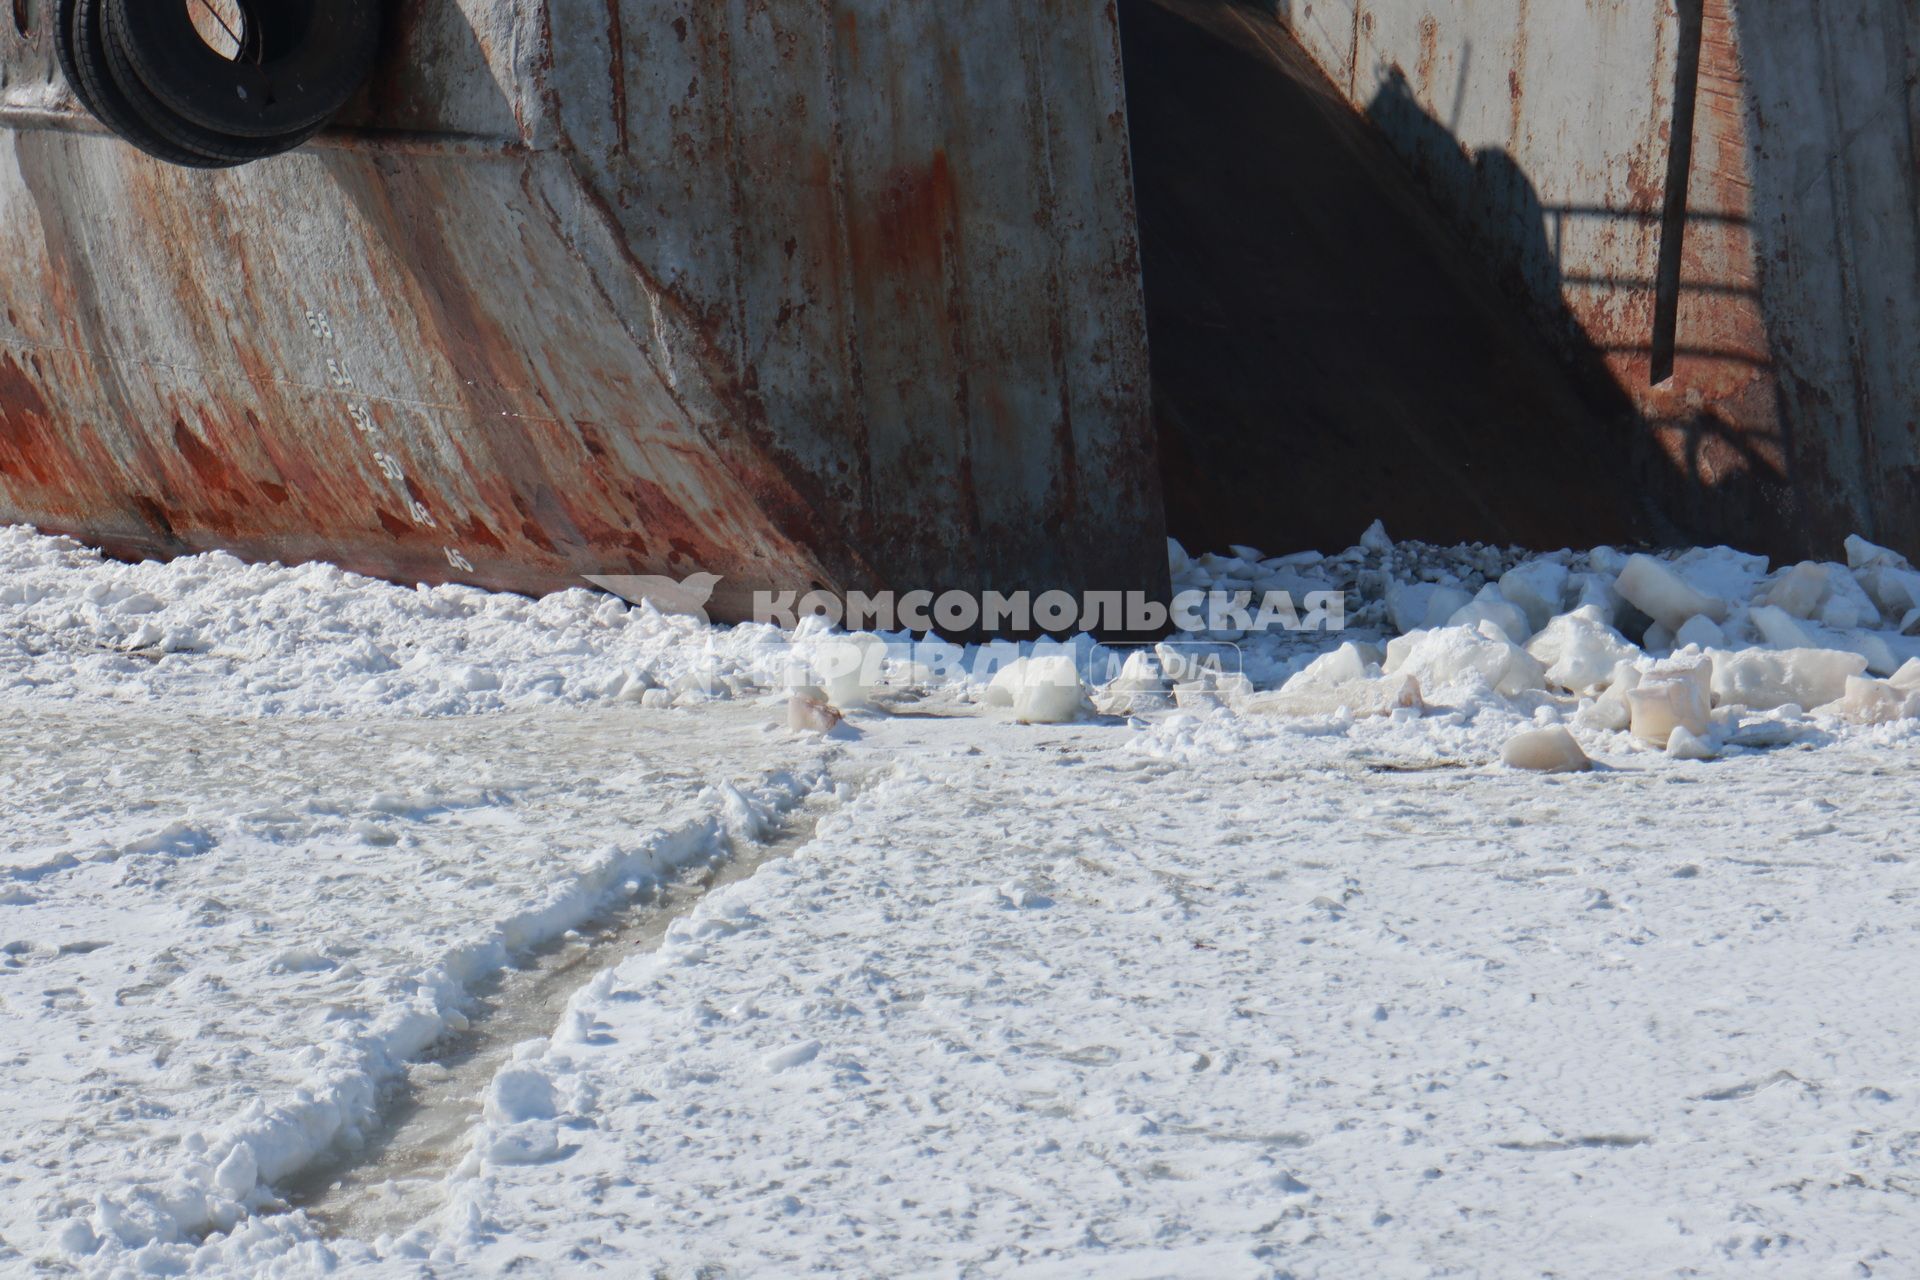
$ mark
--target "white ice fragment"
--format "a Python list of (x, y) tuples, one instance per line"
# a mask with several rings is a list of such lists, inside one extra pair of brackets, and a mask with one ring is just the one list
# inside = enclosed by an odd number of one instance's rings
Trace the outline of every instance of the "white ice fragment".
[(643, 691), (639, 704), (644, 708), (652, 710), (666, 709), (671, 707), (673, 703), (673, 695), (664, 689), (656, 688)]
[(1598, 607), (1584, 606), (1552, 620), (1526, 646), (1526, 652), (1545, 665), (1547, 683), (1580, 695), (1604, 690), (1617, 665), (1637, 657), (1640, 651), (1606, 623)]
[(1643, 636), (1643, 648), (1650, 653), (1660, 653), (1669, 652), (1675, 647), (1676, 637), (1673, 631), (1663, 623), (1655, 622), (1648, 626)]
[(1890, 565), (1897, 568), (1908, 569), (1912, 568), (1908, 561), (1896, 552), (1872, 543), (1857, 535), (1847, 537), (1844, 544), (1849, 568), (1855, 570), (1881, 565)]
[(1890, 563), (1877, 563), (1855, 571), (1856, 580), (1880, 610), (1884, 619), (1903, 618), (1920, 609), (1920, 573), (1902, 565)]
[(1889, 681), (1848, 676), (1842, 698), (1816, 709), (1816, 714), (1834, 716), (1865, 725), (1885, 724), (1904, 719), (1920, 718), (1920, 692), (1904, 688)]
[(1697, 647), (1703, 649), (1717, 649), (1727, 647), (1727, 637), (1723, 628), (1713, 620), (1698, 614), (1679, 627), (1674, 633), (1674, 642), (1677, 647)]
[(1205, 681), (1176, 682), (1172, 691), (1175, 704), (1181, 710), (1205, 712), (1225, 705), (1225, 699), (1219, 690)]
[(1780, 650), (1751, 649), (1716, 653), (1713, 692), (1716, 704), (1740, 706), (1762, 711), (1790, 705), (1814, 708), (1844, 697), (1846, 678), (1864, 674), (1868, 660), (1860, 654), (1828, 649), (1802, 649)]
[(1709, 733), (1696, 733), (1684, 724), (1676, 724), (1672, 728), (1666, 744), (1666, 754), (1672, 759), (1706, 760), (1715, 758), (1720, 754)]
[(1384, 554), (1392, 551), (1394, 546), (1393, 540), (1386, 531), (1383, 521), (1376, 519), (1361, 536), (1358, 544), (1360, 548), (1378, 553)]
[(1216, 585), (1225, 589), (1231, 589), (1234, 584), (1250, 582), (1264, 571), (1257, 563), (1251, 563), (1237, 557), (1206, 553), (1196, 559), (1195, 564), (1215, 581)]
[(1920, 657), (1909, 660), (1892, 675), (1889, 682), (1898, 688), (1911, 692), (1920, 692)]
[(1439, 586), (1429, 601), (1426, 616), (1421, 625), (1427, 628), (1435, 628), (1449, 625), (1449, 619), (1461, 609), (1473, 604), (1474, 597), (1463, 589), (1447, 586)]
[(1021, 658), (1006, 664), (996, 671), (980, 698), (981, 705), (1010, 708), (1013, 703), (1013, 695), (1022, 677), (1022, 670), (1027, 659)]
[(1829, 595), (1819, 609), (1818, 618), (1824, 625), (1837, 630), (1848, 630), (1856, 627), (1877, 628), (1883, 624), (1881, 611), (1851, 571), (1836, 565), (1828, 567)]
[(531, 1165), (553, 1160), (559, 1149), (558, 1125), (542, 1120), (506, 1125), (485, 1134), (476, 1145), (476, 1149), (487, 1163), (499, 1165)]
[(1757, 604), (1777, 608), (1799, 619), (1811, 619), (1829, 591), (1829, 574), (1826, 566), (1810, 561), (1796, 565), (1779, 576), (1757, 600)]
[(1564, 564), (1548, 559), (1537, 559), (1518, 566), (1501, 577), (1499, 585), (1502, 596), (1525, 612), (1529, 625), (1529, 634), (1538, 633), (1562, 609), (1570, 578), (1569, 571)]
[(789, 1045), (764, 1055), (761, 1060), (761, 1068), (772, 1075), (809, 1064), (817, 1058), (822, 1050), (822, 1044), (815, 1039)]
[(1252, 680), (1243, 673), (1221, 674), (1216, 682), (1215, 690), (1230, 703), (1251, 696), (1255, 691), (1255, 686)]
[(1399, 671), (1405, 664), (1409, 656), (1428, 634), (1425, 630), (1406, 634), (1390, 639), (1385, 646), (1385, 657), (1382, 665), (1384, 673), (1390, 675)]
[(1288, 688), (1251, 698), (1244, 703), (1245, 712), (1293, 717), (1332, 715), (1343, 712), (1355, 718), (1386, 716), (1405, 711), (1416, 716), (1424, 714), (1425, 706), (1419, 681), (1412, 676), (1400, 674), (1354, 681), (1334, 686), (1310, 686), (1299, 689)]
[(451, 672), (452, 682), (465, 691), (471, 693), (495, 691), (501, 688), (500, 678), (492, 671), (484, 667), (473, 665), (462, 665)]
[(1636, 554), (1630, 558), (1616, 581), (1616, 588), (1624, 599), (1649, 617), (1671, 630), (1697, 615), (1704, 615), (1716, 622), (1724, 621), (1728, 615), (1728, 602), (1698, 590), (1683, 578), (1671, 564), (1644, 554)]
[[(101, 1240), (82, 1218), (70, 1217), (53, 1233), (53, 1242), (59, 1249), (71, 1255), (85, 1255), (94, 1253), (100, 1246)], [(6, 603), (4, 597), (0, 595), (0, 603)]]
[(1167, 544), (1170, 571), (1172, 576), (1179, 577), (1193, 567), (1193, 559), (1177, 540), (1168, 537)]
[(158, 612), (164, 607), (161, 601), (148, 593), (140, 592), (125, 597), (110, 608), (112, 613), (122, 616), (137, 616)]
[(236, 1143), (214, 1171), (214, 1184), (223, 1194), (236, 1201), (245, 1199), (254, 1189), (258, 1179), (257, 1161), (251, 1144), (244, 1140)]
[(615, 701), (623, 703), (642, 703), (646, 693), (659, 687), (650, 670), (640, 669), (623, 673), (619, 687), (614, 696)]
[(552, 1082), (544, 1072), (533, 1066), (513, 1066), (502, 1071), (495, 1077), (484, 1106), (486, 1119), (498, 1125), (510, 1125), (529, 1120), (555, 1118), (557, 1107)]
[(1087, 707), (1086, 692), (1081, 682), (1077, 662), (1072, 655), (1060, 654), (1026, 659), (1013, 691), (1012, 708), (1015, 720), (1024, 724), (1044, 724), (1067, 723), (1077, 719)]
[(1711, 655), (1681, 655), (1655, 664), (1644, 673), (1642, 682), (1680, 678), (1692, 681), (1697, 687), (1702, 699), (1708, 706), (1712, 707), (1712, 686), (1715, 661)]
[(1766, 643), (1782, 649), (1810, 649), (1826, 647), (1818, 628), (1774, 605), (1761, 605), (1752, 609), (1750, 616), (1752, 623)]
[(1383, 659), (1380, 651), (1372, 646), (1349, 642), (1319, 657), (1285, 683), (1284, 688), (1297, 691), (1312, 687), (1331, 687), (1367, 678)]
[(823, 642), (813, 652), (812, 661), (831, 704), (842, 712), (869, 706), (884, 680), (885, 644), (874, 636), (852, 636)]
[(1628, 695), (1640, 683), (1641, 673), (1632, 662), (1621, 662), (1612, 672), (1607, 690), (1589, 706), (1583, 707), (1576, 717), (1576, 723), (1582, 727), (1618, 732), (1629, 729), (1631, 721), (1631, 708)]
[(790, 698), (788, 706), (788, 728), (796, 732), (829, 733), (840, 724), (843, 718), (842, 713), (824, 701), (796, 695)]
[(1128, 694), (1159, 693), (1167, 691), (1167, 682), (1155, 657), (1147, 651), (1141, 650), (1130, 654), (1124, 663), (1120, 673), (1109, 686), (1109, 692)]
[(1665, 748), (1676, 727), (1682, 727), (1697, 737), (1709, 735), (1711, 722), (1709, 690), (1713, 665), (1708, 661), (1686, 668), (1673, 667), (1648, 673), (1627, 695), (1631, 715), (1630, 730), (1635, 738), (1649, 745)]
[(1502, 753), (1502, 761), (1509, 767), (1530, 771), (1555, 773), (1584, 771), (1591, 768), (1591, 762), (1574, 737), (1564, 727), (1555, 726), (1522, 732), (1507, 742)]
[(1887, 677), (1895, 673), (1909, 659), (1920, 654), (1911, 638), (1874, 631), (1853, 630), (1843, 636), (1830, 638), (1826, 647), (1840, 648), (1860, 654), (1867, 659), (1868, 672), (1876, 676)]
[(1609, 546), (1604, 545), (1592, 549), (1588, 554), (1588, 563), (1593, 572), (1609, 578), (1617, 578), (1627, 565), (1629, 556)]
[(1481, 622), (1492, 622), (1513, 643), (1524, 645), (1534, 632), (1524, 611), (1504, 598), (1495, 584), (1489, 584), (1469, 604), (1457, 610), (1443, 622), (1447, 626), (1478, 628)]
[(1471, 602), (1473, 597), (1461, 589), (1422, 582), (1411, 584), (1396, 583), (1388, 589), (1387, 600), (1390, 617), (1396, 629), (1403, 633), (1442, 626), (1457, 611)]
[(1262, 561), (1265, 557), (1263, 552), (1256, 548), (1241, 544), (1231, 544), (1228, 549), (1233, 555), (1244, 561), (1255, 563)]
[(1705, 594), (1724, 600), (1731, 604), (1749, 599), (1770, 572), (1771, 564), (1766, 556), (1742, 552), (1726, 546), (1690, 548), (1674, 558), (1673, 564), (1677, 572), (1690, 584)]
[(1457, 627), (1437, 628), (1401, 638), (1412, 642), (1400, 648), (1390, 643), (1386, 671), (1390, 674), (1406, 673), (1415, 677), (1425, 691), (1455, 685), (1475, 675), (1505, 697), (1545, 689), (1545, 666), (1515, 644), (1492, 622), (1482, 622), (1477, 628)]
[(1604, 620), (1610, 625), (1615, 625), (1623, 602), (1614, 585), (1613, 577), (1594, 572), (1574, 573), (1569, 590), (1575, 608), (1591, 606), (1599, 609)]
[(1168, 704), (1170, 686), (1155, 655), (1147, 650), (1138, 650), (1128, 656), (1119, 674), (1094, 700), (1095, 708), (1106, 715), (1130, 715), (1141, 711), (1159, 709)]

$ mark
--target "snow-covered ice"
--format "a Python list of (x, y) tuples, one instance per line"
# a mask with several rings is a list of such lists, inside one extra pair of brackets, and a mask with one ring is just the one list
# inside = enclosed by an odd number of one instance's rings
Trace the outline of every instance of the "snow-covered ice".
[[(1275, 1276), (1920, 1275), (1911, 1183), (1920, 1105), (1911, 1047), (1920, 1001), (1915, 755), (1920, 746), (1920, 574), (1894, 552), (1852, 539), (1841, 562), (1778, 566), (1730, 549), (1524, 553), (1394, 543), (1380, 524), (1339, 554), (1169, 553), (1176, 585), (1346, 592), (1348, 631), (1192, 639), (1237, 657), (1240, 673), (1189, 670), (1179, 645), (1130, 652), (1106, 687), (1082, 687), (1104, 656), (1090, 640), (937, 652), (903, 637), (709, 626), (581, 589), (541, 601), (209, 558), (126, 566), (28, 530), (0, 530), (0, 1109), (0, 1273), (427, 1276), (837, 1273)], [(438, 1046), (493, 1025), (508, 976), (559, 944), (590, 960), (594, 923), (657, 910), (656, 886), (775, 840), (804, 805), (819, 824), (757, 869), (660, 919), (657, 945), (595, 965), (557, 1014), (473, 1082), (471, 1126), (433, 1152), (417, 1219), (355, 1235), (371, 1217), (289, 1205), (316, 1169), (354, 1168), (339, 1195), (377, 1184), (397, 1098), (447, 1075)]]

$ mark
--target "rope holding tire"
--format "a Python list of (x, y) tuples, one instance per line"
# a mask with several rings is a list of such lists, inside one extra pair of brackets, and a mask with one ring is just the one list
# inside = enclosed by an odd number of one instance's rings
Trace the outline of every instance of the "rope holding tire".
[[(58, 0), (56, 48), (61, 68), (80, 103), (117, 136), (148, 154), (172, 164), (197, 168), (230, 167), (290, 151), (310, 139), (348, 100), (372, 70), (380, 35), (379, 0), (227, 0), (226, 9), (238, 19), (237, 30), (206, 0)], [(227, 39), (228, 51), (216, 50), (195, 23), (195, 4)]]

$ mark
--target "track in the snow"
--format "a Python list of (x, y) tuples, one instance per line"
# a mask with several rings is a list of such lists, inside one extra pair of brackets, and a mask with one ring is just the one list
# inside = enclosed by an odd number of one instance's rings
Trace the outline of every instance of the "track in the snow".
[(387, 1098), (380, 1135), (361, 1148), (312, 1165), (281, 1190), (289, 1208), (305, 1212), (328, 1236), (371, 1240), (403, 1233), (423, 1224), (444, 1206), (448, 1177), (466, 1157), (490, 1082), (521, 1042), (551, 1036), (573, 994), (603, 970), (658, 947), (671, 926), (710, 893), (751, 876), (769, 861), (789, 855), (809, 842), (822, 815), (845, 802), (844, 792), (824, 787), (781, 820), (781, 826), (764, 842), (733, 841), (730, 854), (664, 883), (527, 956), (519, 968), (507, 970), (475, 993), (483, 1007), (463, 1033), (443, 1040), (428, 1059), (416, 1065)]

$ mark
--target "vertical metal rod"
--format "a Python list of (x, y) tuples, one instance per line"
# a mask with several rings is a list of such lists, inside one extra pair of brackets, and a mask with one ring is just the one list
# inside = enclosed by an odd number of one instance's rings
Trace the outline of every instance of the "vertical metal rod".
[(1658, 385), (1673, 377), (1677, 344), (1678, 313), (1704, 24), (1704, 0), (1677, 0), (1678, 30), (1677, 67), (1656, 286), (1656, 304), (1650, 366), (1651, 384)]

